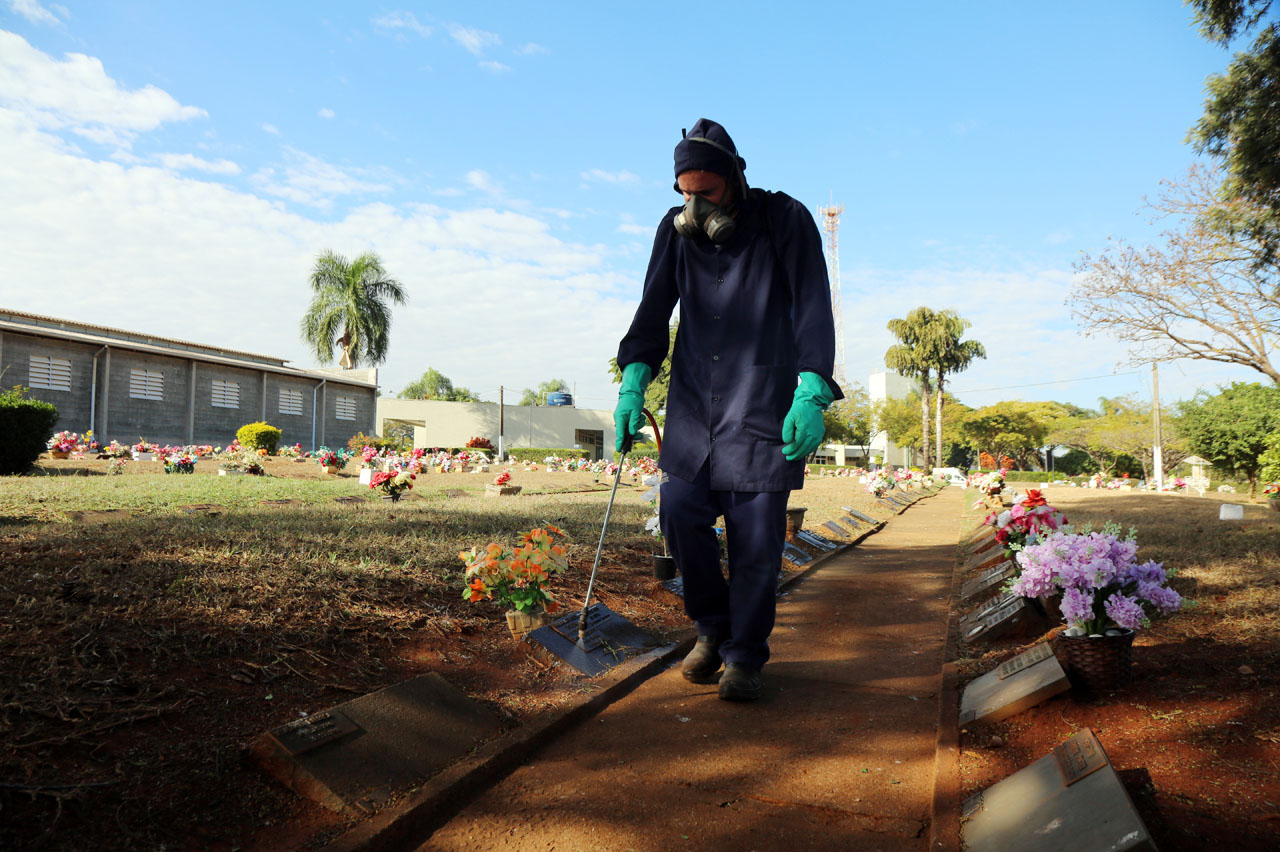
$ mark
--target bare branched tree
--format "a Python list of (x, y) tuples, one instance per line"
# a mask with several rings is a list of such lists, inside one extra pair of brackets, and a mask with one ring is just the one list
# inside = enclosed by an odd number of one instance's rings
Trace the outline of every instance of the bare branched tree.
[(1280, 269), (1266, 260), (1265, 248), (1230, 226), (1251, 216), (1248, 200), (1223, 200), (1220, 171), (1196, 165), (1183, 181), (1165, 182), (1161, 199), (1148, 205), (1158, 219), (1171, 219), (1177, 224), (1160, 235), (1164, 244), (1140, 249), (1120, 241), (1098, 256), (1085, 255), (1076, 266), (1082, 276), (1068, 300), (1086, 335), (1109, 334), (1129, 343), (1133, 363), (1194, 359), (1241, 365), (1259, 371), (1280, 386), (1280, 369), (1273, 363), (1271, 353), (1280, 343)]

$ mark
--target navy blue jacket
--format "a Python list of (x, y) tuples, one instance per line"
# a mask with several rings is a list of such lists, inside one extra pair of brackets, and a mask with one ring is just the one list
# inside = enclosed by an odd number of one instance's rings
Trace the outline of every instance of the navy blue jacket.
[(835, 344), (828, 275), (818, 228), (805, 206), (787, 195), (752, 189), (739, 208), (734, 238), (717, 245), (704, 236), (688, 239), (675, 232), (673, 220), (683, 207), (673, 207), (659, 224), (639, 308), (617, 354), (618, 365), (641, 361), (658, 373), (669, 343), (668, 325), (674, 305), (680, 303), (679, 328), (673, 348), (660, 468), (675, 476), (691, 481), (709, 457), (712, 490), (743, 491), (797, 490), (803, 486), (803, 460), (787, 461), (782, 454), (781, 425), (791, 406), (799, 372), (813, 372), (825, 378), (836, 400), (844, 396), (832, 378)]

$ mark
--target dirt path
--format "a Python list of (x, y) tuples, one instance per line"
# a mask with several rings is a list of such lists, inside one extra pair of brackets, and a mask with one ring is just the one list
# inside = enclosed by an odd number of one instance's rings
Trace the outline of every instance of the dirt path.
[(947, 621), (947, 602), (960, 522), (961, 489), (950, 489), (909, 509), (864, 543), (833, 560), (781, 600), (762, 700), (747, 705), (718, 701), (714, 687), (687, 684), (676, 669), (665, 672), (552, 745), (469, 806), (421, 845), (422, 852), (501, 850), (743, 850), (926, 850), (932, 798), (937, 696)]

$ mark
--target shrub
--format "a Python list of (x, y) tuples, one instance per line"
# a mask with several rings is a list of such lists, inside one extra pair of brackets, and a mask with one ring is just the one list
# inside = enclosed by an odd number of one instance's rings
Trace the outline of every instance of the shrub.
[(492, 450), (493, 446), (489, 438), (483, 437), (473, 437), (466, 442), (466, 448)]
[(590, 454), (588, 450), (567, 448), (511, 448), (507, 450), (513, 460), (521, 462), (535, 462), (540, 464), (547, 456), (556, 456), (562, 458), (588, 458)]
[(0, 476), (22, 473), (29, 469), (46, 447), (59, 417), (56, 407), (49, 403), (25, 397), (25, 388), (17, 386), (9, 390), (0, 392)]
[(1007, 482), (1047, 482), (1067, 480), (1069, 477), (1064, 473), (1057, 471), (1048, 472), (1044, 471), (1022, 471), (1010, 470), (1006, 471), (1005, 478)]
[(348, 450), (354, 454), (359, 454), (364, 447), (368, 446), (378, 450), (384, 449), (395, 452), (400, 450), (399, 441), (388, 439), (381, 439), (358, 432), (350, 438), (346, 445)]
[(282, 430), (263, 422), (255, 422), (240, 427), (235, 436), (242, 447), (248, 449), (266, 449), (271, 456), (276, 453), (278, 444), (282, 436)]

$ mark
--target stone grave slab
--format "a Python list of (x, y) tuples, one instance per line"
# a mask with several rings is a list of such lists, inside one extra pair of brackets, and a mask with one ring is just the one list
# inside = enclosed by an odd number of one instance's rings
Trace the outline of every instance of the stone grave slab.
[(859, 520), (869, 525), (873, 526), (877, 525), (877, 521), (869, 516), (846, 506), (841, 508), (854, 518)]
[(344, 496), (335, 497), (334, 501), (340, 504), (347, 505), (355, 505), (362, 504), (366, 502), (365, 498), (353, 495), (342, 495)]
[(962, 573), (966, 574), (973, 571), (984, 571), (1007, 560), (1002, 549), (993, 549), (972, 556), (961, 568)]
[(216, 516), (221, 514), (226, 510), (221, 505), (213, 504), (192, 504), (190, 505), (179, 506), (179, 510), (185, 514), (203, 514), (211, 516)]
[(962, 694), (959, 721), (960, 725), (998, 721), (1010, 717), (1069, 689), (1071, 683), (1054, 655), (1050, 643), (1038, 644), (969, 683)]
[(967, 600), (979, 594), (990, 590), (1012, 578), (1015, 573), (1015, 567), (1013, 561), (1006, 561), (987, 570), (962, 585), (961, 592), (961, 600)]
[(657, 646), (657, 639), (601, 603), (594, 603), (587, 609), (587, 628), (582, 647), (578, 646), (579, 609), (569, 612), (549, 624), (528, 633), (522, 641), (530, 644), (537, 655), (551, 661), (562, 662), (590, 677), (603, 673), (631, 657)]
[(678, 576), (668, 580), (660, 581), (659, 584), (662, 588), (678, 597), (683, 598), (683, 576)]
[(797, 532), (797, 539), (804, 543), (812, 546), (824, 552), (830, 552), (836, 550), (839, 545), (826, 539), (820, 535), (807, 530), (801, 530)]
[(833, 534), (842, 538), (847, 538), (851, 537), (849, 531), (842, 527), (834, 521), (829, 521), (822, 524), (823, 528), (828, 530)]
[(999, 540), (992, 534), (990, 537), (978, 540), (975, 544), (969, 545), (964, 548), (968, 557), (972, 558), (980, 554), (988, 552), (999, 545)]
[(996, 609), (981, 619), (971, 623), (960, 635), (963, 642), (990, 641), (1012, 634), (1020, 633), (1043, 627), (1043, 619), (1035, 609), (1028, 604), (1024, 598), (1019, 597)]
[(498, 732), (502, 721), (490, 710), (468, 698), (439, 675), (431, 672), (276, 728), (255, 738), (249, 753), (265, 771), (301, 795), (335, 811), (370, 812), (397, 793), (415, 786), (468, 753), (477, 742)]
[(90, 510), (73, 512), (68, 515), (71, 519), (82, 524), (97, 523), (128, 519), (131, 515), (128, 509), (118, 508), (120, 509)]
[(878, 502), (879, 505), (896, 513), (902, 508), (899, 504), (894, 503), (886, 498), (881, 498)]
[(782, 558), (799, 567), (804, 565), (811, 561), (813, 557), (790, 542), (786, 542), (783, 549)]
[(299, 507), (303, 505), (302, 501), (294, 499), (263, 499), (258, 501), (259, 505), (277, 508), (282, 508)]
[(998, 609), (1008, 605), (1018, 597), (1010, 592), (1003, 592), (986, 600), (971, 612), (961, 617), (959, 624), (961, 632), (965, 632), (975, 624), (990, 615)]
[(1048, 755), (964, 801), (961, 826), (963, 845), (970, 852), (1006, 852), (1025, 849), (1040, 852), (1078, 852), (1082, 850), (1108, 850), (1112, 852), (1156, 852), (1156, 847), (1100, 742), (1090, 729), (1083, 729)]
[(862, 523), (850, 516), (846, 515), (838, 519), (840, 523), (854, 532), (858, 532), (862, 528)]
[(913, 499), (905, 494), (894, 491), (888, 493), (885, 498), (904, 507), (909, 505), (915, 501)]

